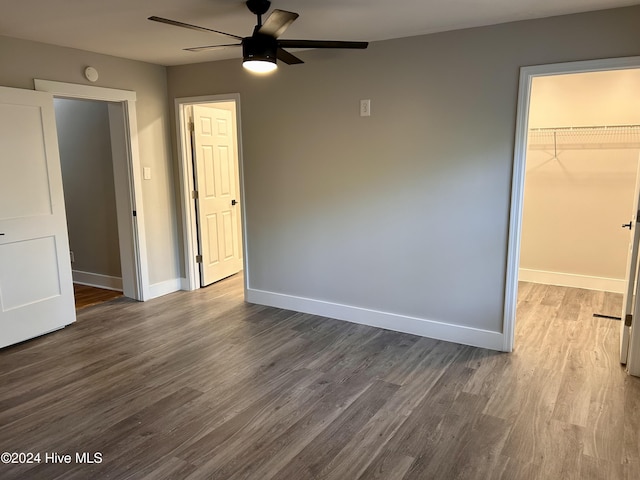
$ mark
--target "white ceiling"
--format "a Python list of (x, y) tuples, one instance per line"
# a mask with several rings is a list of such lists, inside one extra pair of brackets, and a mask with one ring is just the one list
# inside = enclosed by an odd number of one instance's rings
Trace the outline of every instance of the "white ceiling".
[[(256, 20), (242, 0), (1, 0), (0, 35), (32, 40), (164, 65), (177, 65), (240, 57), (241, 48), (232, 48), (198, 53), (182, 51), (187, 47), (225, 43), (234, 43), (234, 39), (221, 35), (204, 33), (148, 21), (147, 17), (155, 15), (244, 36), (250, 35)], [(375, 41), (498, 23), (639, 4), (640, 0), (272, 0), (272, 7), (299, 13), (300, 17), (281, 38), (293, 39)]]

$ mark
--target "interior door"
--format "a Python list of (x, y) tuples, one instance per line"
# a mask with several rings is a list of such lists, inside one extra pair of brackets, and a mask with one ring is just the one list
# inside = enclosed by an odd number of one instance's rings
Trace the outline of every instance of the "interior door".
[(0, 348), (56, 330), (75, 321), (75, 310), (61, 172), (56, 132), (52, 95), (48, 93), (0, 87), (0, 144), (2, 148), (0, 161)]
[(637, 228), (637, 224), (640, 219), (640, 211), (638, 210), (640, 203), (640, 159), (639, 159), (636, 177), (636, 183), (631, 220), (628, 225), (623, 225), (623, 227), (629, 226), (631, 230), (625, 280), (625, 288), (623, 300), (623, 306), (621, 318), (620, 351), (620, 362), (626, 365), (629, 351), (630, 327), (634, 309), (634, 299), (636, 295), (638, 270), (638, 252), (640, 245), (640, 228)]
[(201, 285), (205, 286), (238, 272), (242, 269), (242, 263), (239, 233), (237, 162), (233, 119), (230, 111), (201, 105), (193, 105), (193, 119), (194, 169), (197, 188), (197, 213), (199, 250), (201, 258), (200, 268)]

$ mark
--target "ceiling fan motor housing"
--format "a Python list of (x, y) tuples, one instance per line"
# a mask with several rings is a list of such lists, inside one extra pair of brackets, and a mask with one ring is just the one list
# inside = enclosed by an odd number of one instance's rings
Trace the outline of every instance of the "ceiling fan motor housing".
[(277, 39), (269, 35), (254, 34), (253, 36), (244, 38), (242, 42), (243, 52), (243, 57), (244, 61), (256, 60), (276, 62), (277, 56), (278, 44)]

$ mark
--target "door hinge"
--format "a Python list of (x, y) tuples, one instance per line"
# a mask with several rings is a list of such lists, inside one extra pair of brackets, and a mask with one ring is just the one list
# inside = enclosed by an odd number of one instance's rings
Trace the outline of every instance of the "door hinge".
[(201, 263), (203, 262), (202, 257), (202, 255), (196, 255), (196, 263)]
[(137, 215), (137, 211), (133, 210), (132, 215), (133, 213), (133, 217), (136, 217)]
[(632, 319), (633, 315), (631, 314), (626, 314), (625, 319), (625, 326), (630, 327), (632, 324)]
[(189, 121), (188, 124), (188, 130), (192, 132), (195, 130), (195, 126), (193, 121)]
[(640, 210), (637, 211), (636, 222), (640, 222)]
[(192, 191), (192, 197), (193, 199), (197, 199), (199, 198), (199, 194), (197, 190), (193, 190), (195, 191)]

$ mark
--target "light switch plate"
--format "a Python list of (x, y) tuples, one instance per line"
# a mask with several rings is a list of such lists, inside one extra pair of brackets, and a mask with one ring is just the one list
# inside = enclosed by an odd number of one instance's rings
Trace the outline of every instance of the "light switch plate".
[(364, 117), (365, 116), (369, 116), (371, 115), (370, 108), (370, 99), (360, 100), (360, 116)]
[(151, 168), (149, 167), (144, 167), (143, 170), (143, 176), (144, 180), (150, 180), (151, 178)]

